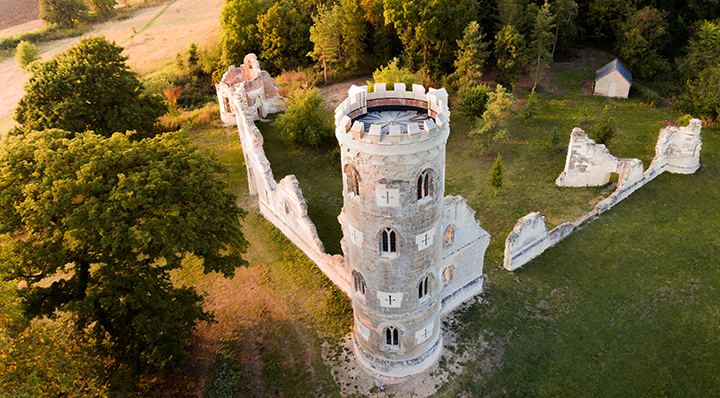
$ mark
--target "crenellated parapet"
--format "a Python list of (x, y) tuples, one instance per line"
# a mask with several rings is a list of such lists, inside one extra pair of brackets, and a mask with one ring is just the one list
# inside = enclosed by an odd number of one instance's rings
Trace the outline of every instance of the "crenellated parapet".
[[(426, 92), (422, 85), (413, 85), (411, 90), (407, 90), (404, 83), (394, 83), (394, 90), (387, 90), (383, 82), (374, 85), (374, 92), (368, 92), (367, 86), (358, 87), (354, 85), (349, 91), (349, 97), (335, 109), (336, 135), (341, 144), (345, 145), (349, 155), (354, 157), (360, 152), (370, 155), (373, 161), (382, 162), (383, 157), (390, 156), (394, 162), (398, 156), (411, 155), (421, 156), (426, 151), (439, 150), (439, 142), (444, 143), (449, 135), (449, 125), (450, 113), (447, 103), (448, 95), (445, 89), (430, 89)], [(382, 112), (396, 112), (398, 120), (391, 120), (376, 116)], [(406, 161), (413, 160), (411, 156)]]

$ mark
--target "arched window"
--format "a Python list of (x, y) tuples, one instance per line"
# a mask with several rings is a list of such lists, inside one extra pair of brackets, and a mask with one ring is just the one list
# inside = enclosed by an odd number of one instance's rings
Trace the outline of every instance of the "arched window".
[(446, 267), (443, 273), (443, 282), (444, 284), (448, 284), (451, 280), (452, 276), (452, 266)]
[(228, 113), (232, 113), (232, 111), (228, 97), (223, 96), (224, 112)]
[(365, 296), (366, 289), (366, 285), (364, 279), (361, 274), (356, 271), (353, 270), (352, 275), (353, 273), (354, 289), (355, 291), (360, 293)]
[(421, 280), (418, 286), (418, 298), (421, 299), (427, 295), (429, 294), (429, 289), (428, 291), (429, 285), (429, 276), (424, 276)]
[(417, 183), (417, 200), (422, 199), (432, 194), (432, 179), (429, 170), (425, 170), (419, 175)]
[(448, 226), (445, 232), (445, 245), (448, 246), (452, 244), (454, 239), (454, 230), (452, 225), (451, 225), (449, 226)]
[(386, 345), (389, 347), (395, 348), (399, 347), (399, 332), (397, 328), (390, 326), (385, 329), (386, 341)]
[(347, 189), (348, 193), (352, 193), (359, 196), (359, 180), (358, 175), (354, 168), (350, 165), (348, 163), (345, 167), (345, 172)]
[(380, 252), (384, 254), (387, 253), (396, 253), (397, 251), (396, 239), (396, 235), (395, 231), (390, 228), (387, 228), (382, 231), (381, 235), (380, 244)]

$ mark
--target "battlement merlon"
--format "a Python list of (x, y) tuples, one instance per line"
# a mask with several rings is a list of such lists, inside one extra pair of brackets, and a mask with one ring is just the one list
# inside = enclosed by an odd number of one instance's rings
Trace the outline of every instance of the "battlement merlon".
[[(448, 94), (444, 88), (438, 90), (431, 88), (426, 92), (423, 86), (414, 84), (411, 91), (406, 90), (405, 83), (394, 83), (394, 90), (385, 90), (386, 83), (377, 83), (373, 92), (369, 93), (367, 86), (352, 86), (349, 91), (349, 97), (338, 106), (335, 111), (336, 135), (339, 141), (349, 147), (356, 147), (366, 153), (377, 155), (399, 155), (416, 153), (425, 146), (429, 149), (437, 146), (437, 139), (445, 141), (449, 135), (449, 126), (450, 112), (448, 106)], [(369, 114), (395, 108), (406, 111), (414, 110), (427, 116), (422, 121), (406, 123), (402, 128), (391, 123), (382, 127), (378, 124), (369, 123), (361, 120)]]

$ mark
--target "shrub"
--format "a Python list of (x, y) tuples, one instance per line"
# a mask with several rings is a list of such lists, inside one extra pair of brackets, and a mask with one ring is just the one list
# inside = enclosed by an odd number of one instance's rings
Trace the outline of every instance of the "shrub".
[(614, 118), (608, 115), (609, 108), (610, 107), (606, 105), (603, 109), (601, 119), (599, 124), (596, 128), (592, 130), (590, 134), (590, 138), (594, 140), (599, 144), (607, 145), (615, 135), (616, 131), (615, 123)]
[(464, 86), (457, 92), (460, 100), (459, 105), (460, 111), (468, 117), (481, 117), (484, 112), (485, 112), (488, 98), (488, 93), (492, 90), (486, 85), (480, 84), (478, 85)]
[(117, 4), (116, 0), (89, 0), (90, 6), (93, 12), (98, 16), (105, 17), (113, 13), (116, 5)]
[(500, 153), (498, 153), (490, 176), (489, 182), (492, 187), (495, 188), (494, 196), (497, 196), (498, 190), (502, 186), (503, 180), (503, 169), (502, 158)]
[(39, 59), (37, 47), (33, 44), (29, 43), (26, 41), (21, 41), (17, 46), (16, 51), (15, 58), (18, 65), (23, 69), (27, 70), (30, 63)]
[(369, 91), (373, 91), (375, 83), (386, 83), (388, 90), (394, 90), (394, 83), (398, 82), (405, 83), (407, 88), (418, 82), (418, 76), (409, 70), (398, 66), (399, 58), (395, 58), (385, 67), (381, 67), (373, 73), (373, 82), (367, 82)]
[(292, 145), (317, 147), (328, 142), (333, 136), (333, 116), (324, 106), (324, 99), (318, 88), (301, 88), (291, 93), (287, 102), (288, 106), (287, 111), (280, 115), (274, 122), (280, 136)]
[(530, 94), (526, 100), (526, 106), (521, 110), (521, 115), (523, 119), (534, 119), (538, 115), (539, 111), (539, 101), (535, 92), (535, 88), (533, 88)]

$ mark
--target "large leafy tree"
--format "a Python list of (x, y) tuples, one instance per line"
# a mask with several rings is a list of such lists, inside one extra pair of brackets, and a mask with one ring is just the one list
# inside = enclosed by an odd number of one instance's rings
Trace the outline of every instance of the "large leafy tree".
[(643, 78), (649, 78), (658, 73), (669, 69), (669, 63), (661, 55), (663, 49), (666, 45), (668, 37), (666, 16), (664, 12), (648, 6), (631, 15), (623, 26), (623, 34), (617, 46), (620, 57), (626, 62), (632, 72)]
[(455, 44), (462, 36), (466, 26), (476, 15), (475, 3), (470, 0), (449, 1), (439, 0), (384, 0), (384, 11), (385, 23), (393, 25), (404, 47), (405, 59), (409, 66), (427, 70), (434, 73), (442, 69), (450, 69), (454, 58)]
[(626, 0), (591, 0), (588, 6), (588, 11), (584, 15), (589, 36), (606, 44), (613, 45), (622, 34), (622, 26), (630, 15), (634, 12), (633, 3)]
[(241, 256), (247, 245), (240, 228), (239, 218), (245, 214), (236, 204), (235, 197), (223, 191), (226, 185), (213, 177), (224, 169), (218, 162), (198, 152), (183, 132), (168, 133), (140, 141), (131, 140), (128, 134), (117, 133), (108, 138), (90, 132), (77, 134), (55, 129), (7, 137), (0, 159), (0, 262), (3, 279), (25, 282), (25, 287), (20, 292), (28, 317), (56, 316), (58, 310), (71, 313), (76, 329), (86, 333), (107, 357), (133, 371), (158, 371), (176, 364), (185, 357), (197, 321), (211, 319), (211, 315), (202, 308), (203, 299), (192, 287), (175, 287), (170, 280), (169, 271), (179, 268), (183, 260), (191, 256), (202, 262), (205, 272), (219, 272), (230, 278), (237, 266), (247, 265)]
[(83, 0), (39, 0), (39, 18), (47, 22), (57, 24), (66, 27), (72, 27), (81, 20), (88, 10), (87, 6)]
[(159, 96), (146, 94), (135, 73), (131, 71), (125, 62), (127, 58), (121, 55), (123, 48), (99, 36), (82, 39), (78, 44), (52, 59), (37, 66), (25, 85), (25, 95), (21, 98), (15, 111), (15, 120), (27, 130), (38, 130), (57, 128), (77, 133), (91, 130), (106, 137), (116, 132), (137, 131), (136, 139), (157, 134), (157, 118), (168, 110)]
[(221, 36), (222, 60), (225, 67), (232, 65), (238, 66), (242, 64), (246, 54), (260, 51), (260, 47), (261, 39), (257, 36), (258, 32), (257, 24), (259, 15), (265, 13), (272, 3), (270, 0), (226, 0), (221, 13), (221, 17), (220, 21), (222, 30)]
[(266, 13), (259, 16), (257, 25), (261, 48), (260, 56), (271, 73), (277, 73), (285, 69), (293, 69), (303, 66), (309, 61), (307, 54), (313, 49), (310, 40), (310, 28), (312, 21), (309, 14), (304, 14), (298, 11), (298, 5), (291, 0), (281, 0), (268, 9)]

